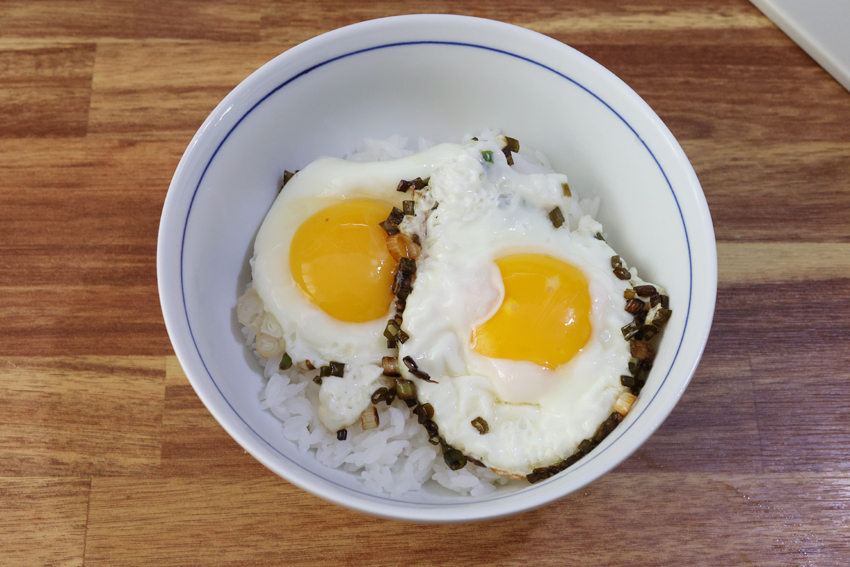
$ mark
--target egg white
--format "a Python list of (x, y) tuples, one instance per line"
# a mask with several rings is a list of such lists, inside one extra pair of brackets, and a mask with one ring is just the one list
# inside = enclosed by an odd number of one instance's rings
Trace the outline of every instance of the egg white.
[[(581, 440), (592, 436), (599, 425), (609, 416), (617, 397), (627, 389), (620, 384), (620, 375), (628, 374), (629, 346), (620, 329), (632, 319), (624, 309), (623, 292), (630, 284), (613, 276), (610, 259), (615, 253), (606, 242), (594, 238), (603, 228), (589, 216), (582, 217), (573, 232), (568, 225), (555, 229), (547, 215), (557, 205), (566, 214), (572, 204), (561, 188), (567, 177), (559, 174), (521, 174), (508, 165), (494, 141), (476, 143), (431, 175), (430, 189), (418, 197), (417, 215), (401, 227), (423, 236), (423, 255), (417, 263), (417, 276), (405, 310), (402, 328), (412, 337), (400, 347), (399, 357), (411, 356), (438, 384), (416, 380), (420, 403), (431, 403), (440, 433), (449, 444), (501, 472), (525, 476), (536, 467), (550, 465), (572, 454)], [(471, 331), (486, 320), (500, 307), (505, 290), (495, 260), (515, 253), (539, 253), (558, 258), (580, 269), (587, 279), (592, 303), (590, 341), (572, 360), (552, 371), (531, 362), (488, 358), (471, 349)], [(489, 432), (482, 434), (470, 423), (479, 416), (489, 424)], [(493, 151), (494, 164), (485, 163), (480, 151)]]

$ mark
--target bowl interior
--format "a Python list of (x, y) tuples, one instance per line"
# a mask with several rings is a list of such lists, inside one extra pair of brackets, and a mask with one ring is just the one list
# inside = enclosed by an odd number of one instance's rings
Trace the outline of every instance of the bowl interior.
[[(501, 515), (536, 506), (580, 487), (616, 465), (642, 443), (670, 412), (695, 368), (710, 327), (716, 284), (713, 232), (702, 192), (686, 158), (663, 124), (630, 89), (591, 60), (553, 40), (510, 26), (466, 18), (423, 16), (367, 22), (310, 40), (268, 64), (239, 86), (212, 114), (188, 148), (169, 191), (160, 232), (159, 278), (166, 323), (180, 361), (205, 404), (228, 431), (259, 460), (289, 480), (325, 498), (353, 508), (390, 517), (425, 520), (459, 520)], [(282, 437), (280, 421), (257, 406), (263, 375), (244, 348), (235, 315), (235, 302), (250, 278), (249, 262), (254, 236), (276, 195), (277, 182), (285, 169), (298, 170), (321, 155), (345, 156), (366, 138), (385, 138), (397, 133), (408, 137), (414, 149), (419, 136), (433, 142), (454, 141), (487, 128), (497, 129), (548, 155), (555, 170), (568, 174), (573, 192), (603, 199), (599, 216), (611, 244), (646, 279), (666, 286), (673, 311), (649, 381), (628, 418), (599, 448), (568, 471), (516, 494), (499, 492), (482, 499), (460, 497), (432, 488), (396, 499), (370, 493), (350, 474), (326, 469)]]

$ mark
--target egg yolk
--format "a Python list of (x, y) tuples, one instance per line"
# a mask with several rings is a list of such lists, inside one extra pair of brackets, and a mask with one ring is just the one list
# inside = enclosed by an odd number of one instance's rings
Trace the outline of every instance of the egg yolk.
[(290, 247), (290, 269), (294, 281), (311, 302), (336, 319), (348, 322), (363, 322), (386, 316), (393, 298), (391, 288), (394, 275), (395, 262), (387, 249), (385, 232), (379, 225), (390, 213), (392, 206), (384, 202), (366, 199), (345, 200), (322, 210), (308, 218), (296, 231)]
[(505, 257), (496, 261), (504, 283), (505, 295), (501, 306), (493, 316), (473, 331), (472, 348), (486, 357), (532, 362), (549, 369), (554, 369), (572, 359), (586, 345), (591, 333), (590, 315), (591, 303), (587, 280), (581, 271), (572, 265), (549, 256), (537, 254), (518, 254)]

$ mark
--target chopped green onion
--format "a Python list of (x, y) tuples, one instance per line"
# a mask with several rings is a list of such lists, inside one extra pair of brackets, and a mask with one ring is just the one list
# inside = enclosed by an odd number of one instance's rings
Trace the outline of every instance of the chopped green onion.
[(386, 356), (382, 358), (383, 375), (392, 377), (399, 376), (398, 358), (395, 357)]
[(401, 257), (398, 262), (399, 271), (407, 275), (414, 274), (416, 271), (416, 263), (413, 259), (405, 257)]
[(492, 164), (493, 162), (493, 152), (491, 151), (482, 151), (481, 154), (484, 161)]
[(406, 274), (400, 270), (396, 272), (396, 273), (391, 290), (398, 298), (405, 300), (412, 290), (412, 280), (410, 274)]
[(313, 382), (320, 386), (322, 385), (322, 377), (317, 375), (313, 378)]
[(403, 206), (403, 211), (404, 215), (415, 215), (415, 205), (414, 201), (410, 200), (406, 200), (402, 202)]
[(389, 390), (385, 387), (380, 387), (372, 394), (370, 400), (372, 404), (377, 405), (380, 401), (385, 400)]
[(630, 339), (630, 348), (631, 356), (643, 360), (652, 361), (655, 356), (655, 352), (653, 346), (646, 341), (635, 339)]
[(422, 424), (429, 436), (429, 438), (433, 438), (438, 436), (438, 426), (432, 420), (427, 420)]
[(398, 185), (397, 187), (397, 191), (405, 193), (406, 192), (411, 188), (411, 184), (410, 182), (405, 180), (401, 180)]
[(594, 238), (598, 240), (603, 241), (605, 240), (601, 233), (596, 233), (594, 236)]
[(424, 180), (420, 177), (418, 177), (410, 182), (413, 189), (417, 190), (421, 189), (427, 185), (430, 178)]
[(621, 414), (617, 412), (613, 412), (599, 427), (592, 440), (597, 444), (602, 442), (616, 427), (620, 422), (621, 418)]
[(347, 429), (342, 429), (338, 431), (337, 432), (337, 440), (341, 441), (345, 441), (347, 438)]
[(389, 340), (396, 340), (398, 333), (400, 329), (399, 325), (394, 319), (390, 319), (387, 324), (384, 331), (383, 335)]
[(630, 388), (634, 386), (636, 382), (636, 379), (632, 376), (625, 375), (621, 375), (620, 380), (621, 384), (626, 387)]
[(635, 377), (638, 380), (643, 380), (651, 368), (651, 363), (645, 360), (638, 359), (633, 357), (628, 364), (629, 370)]
[(644, 309), (645, 303), (638, 299), (634, 298), (630, 299), (626, 302), (625, 310), (631, 314), (635, 314)]
[(283, 177), (280, 179), (278, 190), (280, 191), (292, 178), (299, 171), (291, 172), (285, 169)]
[(564, 216), (559, 207), (555, 207), (551, 212), (550, 210), (549, 216), (550, 220), (555, 228), (558, 228), (564, 224), (565, 220)]
[(458, 450), (454, 448), (451, 448), (444, 453), (444, 460), (451, 470), (458, 470), (464, 467), (467, 463), (465, 456)]
[(403, 344), (409, 339), (409, 334), (402, 330), (399, 330), (397, 341)]
[(526, 478), (530, 484), (534, 484), (543, 480), (549, 477), (548, 473), (548, 469), (541, 467), (542, 468), (537, 468), (527, 475)]
[(378, 427), (380, 423), (379, 417), (375, 406), (368, 406), (361, 414), (361, 425), (363, 430), (373, 429)]
[(623, 263), (622, 259), (619, 255), (615, 255), (611, 257), (611, 267), (613, 268), (622, 267)]
[(418, 416), (418, 423), (423, 424), (432, 418), (434, 414), (433, 407), (428, 403), (416, 406), (413, 410), (413, 413)]
[(396, 393), (395, 389), (389, 389), (385, 398), (385, 402), (387, 406), (391, 406), (394, 401), (396, 397)]
[(414, 370), (418, 368), (417, 364), (412, 357), (408, 355), (403, 358), (403, 362), (409, 370)]
[(636, 294), (642, 297), (650, 297), (658, 293), (655, 286), (649, 285), (641, 285), (634, 288)]
[(286, 353), (284, 353), (281, 361), (279, 367), (280, 370), (285, 370), (289, 369), (292, 365), (292, 360), (290, 356)]
[(621, 266), (614, 268), (613, 272), (616, 277), (621, 280), (629, 280), (631, 277), (631, 273), (627, 270)]
[(571, 190), (569, 184), (565, 182), (566, 183), (562, 183), (563, 195), (567, 197), (571, 197)]
[(477, 417), (471, 421), (472, 426), (482, 435), (488, 433), (489, 429), (489, 425), (482, 417)]
[(404, 217), (403, 211), (396, 207), (393, 207), (389, 215), (388, 216), (387, 220), (393, 224), (397, 225), (401, 223)]
[(657, 326), (650, 324), (642, 327), (641, 336), (642, 340), (648, 341), (652, 339), (656, 335), (657, 335), (660, 330)]
[(566, 468), (574, 464), (580, 460), (581, 456), (577, 454), (574, 454), (569, 457), (563, 461), (563, 462)]
[(399, 227), (388, 220), (385, 220), (378, 224), (386, 231), (387, 234), (391, 236), (400, 232)]
[(345, 364), (341, 362), (332, 361), (329, 363), (330, 375), (339, 377), (343, 377), (344, 375)]
[(439, 383), (431, 379), (430, 375), (423, 371), (416, 369), (410, 371), (414, 376), (424, 381), (436, 384)]
[(322, 377), (327, 377), (332, 375), (331, 368), (331, 366), (327, 365), (325, 366), (321, 366), (319, 369), (320, 373), (319, 376)]
[(401, 378), (395, 379), (397, 398), (404, 400), (416, 399), (416, 386), (412, 381)]
[(621, 330), (625, 340), (629, 340), (633, 338), (638, 334), (641, 329), (641, 324), (636, 320), (634, 320), (629, 323), (621, 328)]
[(659, 328), (666, 324), (672, 314), (672, 310), (666, 309), (662, 306), (656, 313), (651, 323), (653, 325)]
[(506, 149), (512, 152), (519, 152), (520, 148), (520, 145), (517, 139), (505, 136), (506, 144)]

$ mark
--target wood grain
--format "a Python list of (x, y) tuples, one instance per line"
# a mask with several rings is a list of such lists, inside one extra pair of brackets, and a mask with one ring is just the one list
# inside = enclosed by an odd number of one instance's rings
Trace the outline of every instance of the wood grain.
[(0, 51), (0, 67), (3, 71), (3, 81), (0, 87), (0, 137), (49, 137), (56, 138), (85, 136), (88, 124), (88, 113), (91, 91), (92, 70), (94, 62), (95, 43), (70, 45), (47, 44)]
[(0, 370), (3, 387), (0, 391), (0, 413), (3, 417), (0, 433), (0, 476), (46, 477), (57, 476), (89, 478), (93, 475), (130, 474), (145, 476), (153, 473), (159, 464), (164, 362), (161, 357), (125, 357), (14, 357), (5, 361)]
[(0, 534), (3, 544), (0, 548), (0, 565), (31, 565), (82, 566), (85, 542), (91, 481), (87, 479), (40, 478), (0, 478), (0, 503), (4, 511), (0, 518)]
[[(505, 4), (441, 0), (359, 2), (290, 0), (199, 1), (12, 0), (0, 7), (0, 565), (481, 565), (846, 565), (850, 548), (850, 175), (850, 95), (745, 0), (560, 0)], [(533, 29), (575, 47), (611, 69), (646, 99), (680, 141), (702, 182), (717, 235), (720, 285), (715, 320), (703, 360), (680, 403), (651, 439), (611, 474), (552, 505), (515, 517), (476, 525), (415, 526), (371, 518), (327, 504), (273, 475), (237, 445), (203, 407), (174, 357), (163, 324), (156, 289), (155, 256), (159, 217), (171, 175), (193, 134), (222, 97), (260, 65), (298, 43), (332, 29), (371, 18), (410, 13), (455, 13), (492, 18)]]
[[(601, 564), (656, 565), (776, 565), (803, 564), (816, 552), (820, 564), (839, 564), (847, 553), (845, 499), (850, 483), (846, 477), (800, 475), (685, 474), (656, 471), (647, 475), (612, 474), (552, 505), (517, 517), (491, 521), (480, 525), (418, 526), (364, 517), (301, 494), (279, 478), (236, 481), (213, 478), (140, 480), (121, 478), (93, 479), (86, 565), (240, 565), (248, 556), (253, 565), (305, 565), (328, 564), (353, 565), (459, 564), (482, 565), (597, 565)], [(680, 537), (671, 540), (670, 526), (676, 526)], [(241, 540), (226, 534), (239, 532)]]

